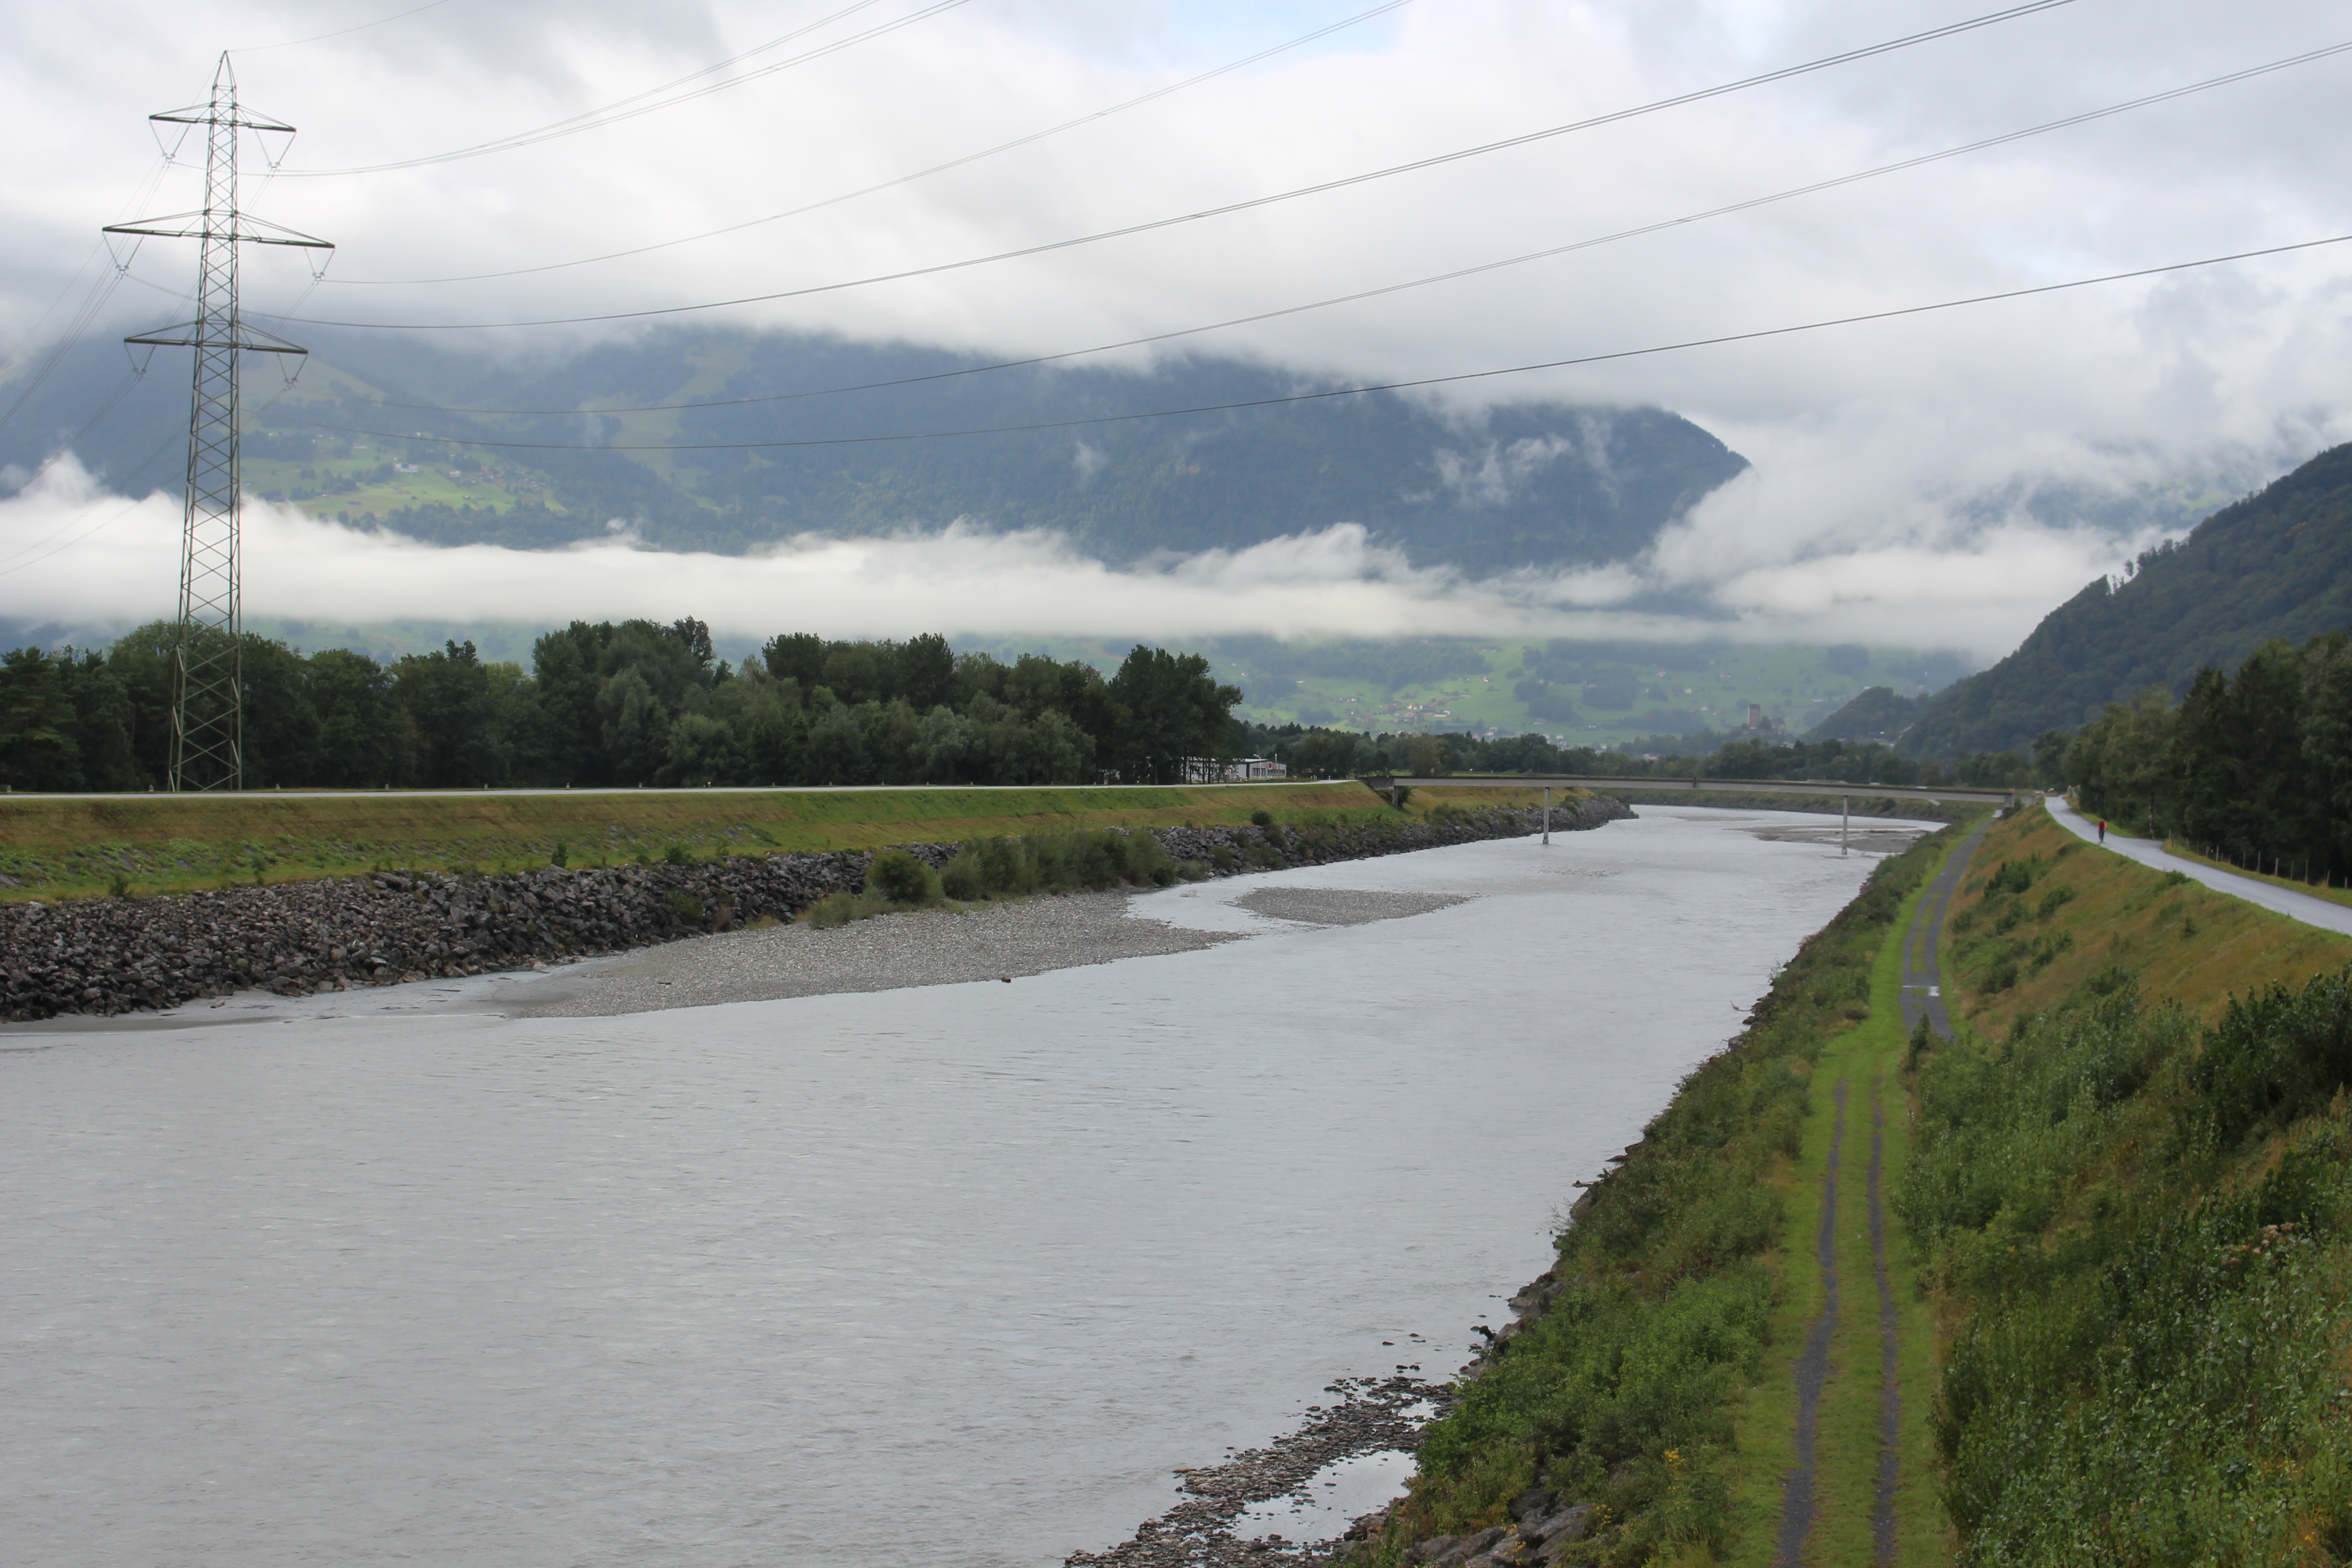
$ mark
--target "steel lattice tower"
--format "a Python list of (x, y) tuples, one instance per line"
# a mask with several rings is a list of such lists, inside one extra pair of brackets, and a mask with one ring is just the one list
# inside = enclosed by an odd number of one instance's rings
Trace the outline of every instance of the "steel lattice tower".
[(169, 788), (199, 790), (242, 787), (242, 733), (239, 402), (239, 351), (299, 355), (306, 350), (245, 324), (239, 317), (238, 247), (248, 242), (326, 250), (331, 244), (238, 212), (238, 133), (247, 129), (291, 134), (295, 127), (240, 107), (229, 57), (222, 54), (206, 103), (150, 116), (155, 121), (205, 128), (205, 204), (200, 211), (107, 226), (110, 234), (197, 238), (201, 247), (194, 321), (128, 337), (130, 344), (186, 346), (194, 350), (178, 616), (175, 641)]

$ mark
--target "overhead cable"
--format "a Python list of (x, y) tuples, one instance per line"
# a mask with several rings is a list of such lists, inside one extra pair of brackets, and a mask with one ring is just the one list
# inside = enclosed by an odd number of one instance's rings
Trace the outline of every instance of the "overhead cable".
[(1920, 167), (2104, 119), (2352, 51), (2350, 40), (2280, 60), (1958, 146), (1664, 220), (1408, 280), (1197, 326), (1180, 328), (1091, 347), (844, 386), (739, 397), (640, 405), (549, 408), (464, 407), (376, 401), (373, 407), (488, 416), (541, 416), (663, 412), (787, 402), (897, 387), (1048, 363), (1156, 343), (1362, 301), (1439, 283), (1456, 280), (1684, 226)]
[(1831, 328), (1894, 320), (2313, 249), (2352, 241), (2352, 233), (2333, 237), (1974, 296), (1637, 348), (1475, 371), (1177, 408), (998, 426), (854, 437), (702, 443), (676, 442), (591, 444), (499, 440), (382, 431), (295, 418), (291, 421), (317, 429), (399, 440), (422, 440), (436, 445), (522, 450), (609, 451), (731, 451), (866, 445), (1047, 431), (1300, 404), (1476, 381), (1769, 339)]
[(536, 274), (615, 260), (721, 237), (812, 213), (920, 180), (1012, 151), (1188, 89), (1398, 9), (1413, 0), (1386, 0), (1372, 8), (1186, 79), (1047, 128), (900, 176), (828, 197), (793, 208), (692, 235), (586, 258), (493, 272), (415, 279), (332, 279), (335, 286), (400, 287), (479, 281)]
[(1003, 261), (1047, 254), (1255, 209), (1427, 169), (1637, 118), (1965, 33), (2074, 4), (2075, 0), (2030, 0), (2025, 4), (1961, 22), (1577, 121), (1387, 167), (1171, 216), (960, 260), (837, 282), (685, 305), (517, 321), (409, 323), (289, 317), (280, 319), (312, 325), (401, 331), (478, 331), (585, 324), (677, 316), (737, 306), (804, 297), (961, 270)]
[[(137, 242), (133, 240), (129, 254), (117, 258), (102, 239), (95, 244), (70, 279), (26, 336), (32, 338), (80, 281), (94, 258), (108, 257), (106, 272), (92, 280), (88, 292), (32, 374), (15, 388), (16, 395), (0, 415), (2, 427), (26, 407), (35, 395), (82, 342), (128, 273), (130, 260), (136, 255)], [(166, 149), (123, 211), (135, 212), (143, 207), (173, 163), (173, 153)]]
[(399, 171), (510, 151), (616, 123), (698, 100), (835, 54), (966, 5), (970, 0), (934, 0), (920, 9), (724, 81), (710, 84), (659, 101), (643, 102), (808, 34), (873, 5), (877, 0), (854, 0), (853, 4), (795, 30), (661, 86), (533, 130), (438, 153), (343, 169), (288, 169), (281, 172), (286, 178), (317, 178)]
[(313, 36), (273, 44), (232, 48), (226, 52), (234, 55), (264, 52), (328, 40), (396, 22), (447, 4), (450, 0), (426, 0), (425, 4), (371, 21)]

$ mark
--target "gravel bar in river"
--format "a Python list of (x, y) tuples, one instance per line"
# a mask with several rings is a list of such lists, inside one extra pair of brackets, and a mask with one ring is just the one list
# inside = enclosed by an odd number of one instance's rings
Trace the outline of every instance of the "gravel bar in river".
[(966, 909), (895, 913), (820, 931), (802, 922), (761, 928), (663, 946), (584, 964), (536, 988), (530, 1002), (504, 1009), (518, 1016), (607, 1016), (678, 1007), (1015, 978), (1129, 958), (1193, 951), (1236, 939), (1240, 933), (1191, 930), (1128, 914), (1128, 891), (1057, 896)]

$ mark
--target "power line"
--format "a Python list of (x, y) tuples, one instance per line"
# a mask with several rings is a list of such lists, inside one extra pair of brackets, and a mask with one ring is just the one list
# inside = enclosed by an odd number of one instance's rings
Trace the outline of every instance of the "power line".
[(477, 331), (582, 324), (659, 318), (814, 295), (940, 274), (1064, 250), (1252, 210), (1306, 196), (1328, 193), (1619, 122), (1983, 28), (2074, 4), (2075, 0), (2029, 0), (2024, 4), (1964, 21), (1588, 119), (1380, 169), (1163, 218), (974, 258), (845, 281), (700, 303), (526, 321), (409, 323), (291, 317), (275, 318), (311, 325), (400, 331)]
[(488, 280), (541, 273), (615, 260), (740, 232), (870, 195), (1012, 151), (1192, 88), (1403, 7), (1412, 0), (1387, 0), (1370, 9), (1169, 85), (1045, 129), (921, 170), (797, 207), (685, 237), (587, 258), (488, 273), (415, 279), (333, 279), (338, 287), (406, 287)]
[(653, 405), (577, 408), (482, 408), (377, 401), (371, 407), (482, 416), (567, 416), (583, 413), (610, 415), (745, 406), (886, 389), (1042, 364), (1165, 342), (1374, 299), (1442, 282), (1453, 281), (1684, 226), (1923, 166), (2126, 113), (2352, 51), (2351, 40), (2129, 100), (1936, 152), (1686, 215), (1421, 278), (1202, 325), (1171, 330), (1092, 347), (851, 385), (752, 396)]
[[(17, 559), (60, 539), (105, 503), (89, 502), (57, 530), (34, 543), (0, 557), (0, 563), (13, 562), (16, 564), (0, 564), (0, 577), (27, 569), (89, 541), (146, 503), (147, 498), (132, 499), (101, 521), (27, 562)], [(166, 437), (132, 465), (132, 472), (146, 468), (181, 437), (176, 431)], [(290, 390), (290, 384), (271, 394), (253, 414), (256, 422)], [(121, 400), (121, 391), (76, 435), (76, 442)], [(72, 447), (70, 443), (36, 472), (35, 479)], [(143, 378), (143, 372), (134, 374), (131, 382)], [(128, 384), (121, 390), (128, 392)]]
[(396, 22), (447, 4), (450, 0), (427, 0), (425, 4), (372, 21), (310, 37), (268, 45), (230, 49), (230, 54), (246, 54), (268, 51), (328, 40)]
[(609, 451), (729, 451), (866, 445), (1045, 431), (1283, 405), (1448, 384), (1592, 364), (1772, 338), (1836, 327), (1887, 321), (2151, 277), (2352, 242), (2352, 233), (2334, 237), (1975, 296), (1644, 347), (1476, 371), (1178, 408), (950, 430), (906, 432), (873, 436), (709, 443), (584, 444), (483, 439), (389, 432), (298, 419), (293, 421), (312, 428), (397, 440), (422, 440), (436, 445), (526, 450)]
[(398, 171), (514, 150), (625, 121), (695, 100), (837, 53), (966, 5), (970, 0), (938, 0), (912, 13), (726, 81), (706, 86), (660, 102), (642, 102), (802, 37), (875, 5), (877, 0), (856, 0), (851, 5), (797, 29), (672, 81), (600, 108), (533, 130), (439, 153), (342, 169), (283, 171), (287, 178), (316, 178)]
[[(81, 342), (127, 274), (129, 266), (138, 248), (135, 241), (129, 255), (116, 260), (102, 239), (88, 253), (73, 275), (26, 336), (37, 337), (41, 326), (79, 284), (91, 261), (102, 256), (110, 258), (107, 273), (93, 280), (87, 294), (30, 376), (16, 389), (16, 395), (0, 415), (0, 426), (4, 426), (28, 405), (34, 395)], [(119, 210), (132, 212), (144, 205), (173, 165), (174, 156), (167, 151), (146, 175), (131, 201)]]

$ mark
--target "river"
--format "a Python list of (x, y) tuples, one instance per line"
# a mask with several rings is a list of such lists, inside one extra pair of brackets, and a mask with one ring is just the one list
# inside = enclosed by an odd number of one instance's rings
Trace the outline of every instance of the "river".
[[(1021, 979), (594, 1018), (322, 1016), (142, 1034), (0, 1033), (0, 1203), (7, 1213), (0, 1392), (0, 1556), (16, 1564), (128, 1565), (896, 1565), (1036, 1568), (1114, 1542), (1173, 1500), (1171, 1472), (1284, 1432), (1334, 1377), (1458, 1367), (1478, 1322), (1545, 1265), (1554, 1215), (1737, 1026), (1778, 964), (1853, 894), (1874, 861), (1821, 843), (1823, 817), (1644, 807), (1641, 819), (1554, 839), (1492, 842), (1139, 895), (1134, 915), (1252, 933), (1220, 946)], [(1251, 915), (1231, 900), (1269, 885), (1465, 895), (1452, 908), (1370, 924), (1310, 926)]]

